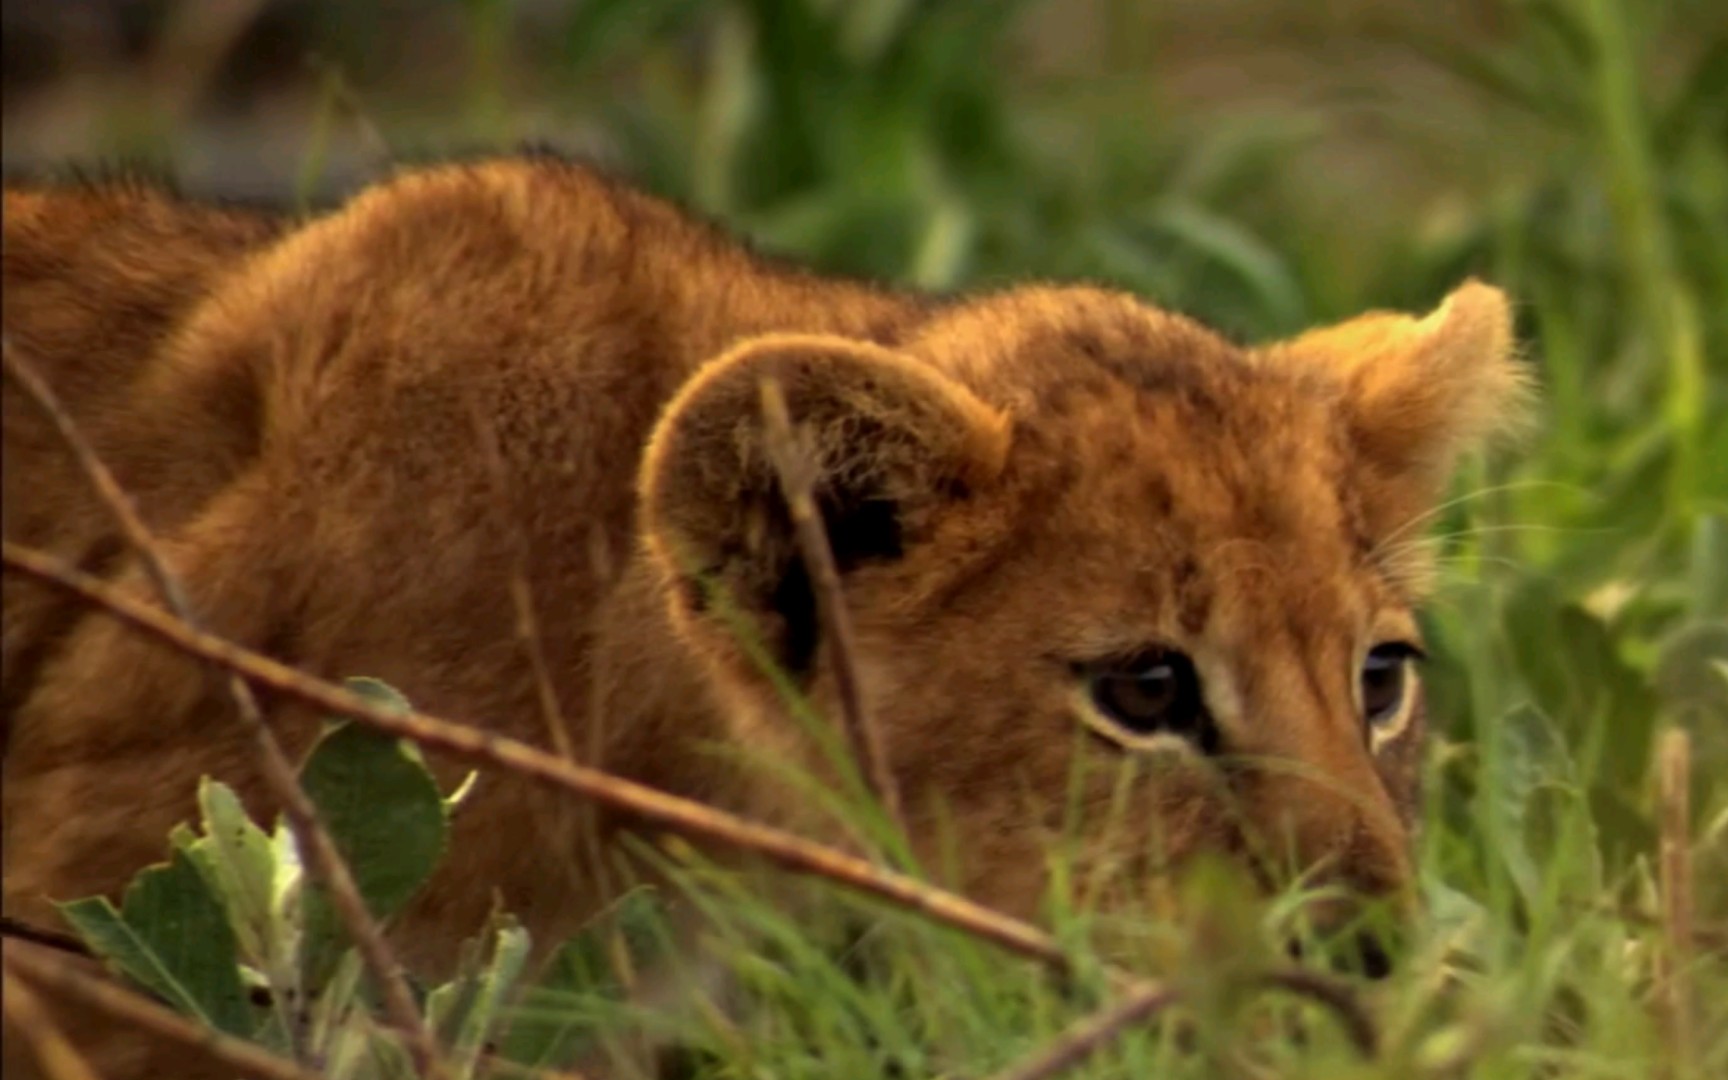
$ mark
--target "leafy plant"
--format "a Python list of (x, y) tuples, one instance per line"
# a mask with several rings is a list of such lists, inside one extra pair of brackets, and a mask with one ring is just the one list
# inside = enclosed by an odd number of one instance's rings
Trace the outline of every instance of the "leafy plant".
[[(200, 827), (178, 826), (170, 836), (170, 861), (138, 872), (117, 907), (103, 896), (67, 902), (59, 907), (86, 946), (126, 979), (192, 1019), (324, 1071), (333, 1080), (382, 1080), (415, 1075), (407, 1051), (379, 1014), (361, 964), (321, 888), (307, 880), (295, 837), (280, 818), (268, 833), (251, 819), (231, 787), (206, 777), (199, 787)], [(644, 957), (657, 940), (640, 929), (658, 910), (651, 893), (636, 891), (552, 955), (540, 980), (531, 979), (529, 934), (503, 911), (463, 947), (452, 978), (420, 995), (429, 1024), (456, 1080), (478, 1076), (491, 1056), (537, 1068), (561, 1068), (589, 1045), (594, 1033), (580, 1015), (585, 1002), (615, 1000), (624, 990), (611, 968), (615, 935), (623, 933)], [(414, 744), (347, 722), (335, 722), (318, 740), (301, 769), (300, 780), (351, 870), (371, 916), (384, 923), (403, 909), (429, 880), (445, 850), (448, 816), (470, 786), (442, 797)], [(407, 708), (399, 694), (376, 679), (349, 679), (347, 688), (390, 708)], [(550, 1020), (544, 1015), (549, 999), (562, 1007)]]

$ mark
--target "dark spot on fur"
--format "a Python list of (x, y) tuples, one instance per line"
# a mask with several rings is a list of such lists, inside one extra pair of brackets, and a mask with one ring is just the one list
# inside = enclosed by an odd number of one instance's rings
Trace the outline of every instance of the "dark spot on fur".
[(1173, 504), (1173, 492), (1165, 477), (1157, 472), (1146, 476), (1143, 481), (1142, 497), (1146, 506), (1155, 517), (1166, 518), (1171, 515)]
[(1180, 391), (1181, 401), (1188, 418), (1198, 426), (1216, 429), (1225, 425), (1229, 414), (1223, 403), (1210, 387), (1197, 383), (1182, 386)]
[(1066, 350), (1080, 355), (1095, 363), (1102, 364), (1105, 358), (1106, 350), (1096, 328), (1088, 326), (1071, 328), (1064, 336), (1063, 343)]
[(301, 632), (305, 626), (302, 614), (297, 612), (279, 612), (263, 637), (259, 651), (274, 660), (291, 665), (297, 662), (301, 653)]
[(1072, 381), (1063, 381), (1057, 383), (1046, 392), (1043, 398), (1044, 409), (1053, 417), (1065, 418), (1073, 411), (1076, 403)]
[(906, 319), (896, 316), (882, 316), (871, 319), (864, 332), (865, 339), (885, 347), (892, 347), (897, 345), (904, 339), (906, 331)]

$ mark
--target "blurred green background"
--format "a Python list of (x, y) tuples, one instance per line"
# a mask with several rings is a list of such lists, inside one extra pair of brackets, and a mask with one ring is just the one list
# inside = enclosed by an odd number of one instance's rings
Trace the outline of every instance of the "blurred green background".
[[(1728, 10), (1723, 0), (1327, 0), (640, 0), (636, 1), (48, 0), (4, 6), (4, 163), (9, 172), (121, 159), (161, 164), (195, 192), (318, 207), (391, 163), (540, 142), (600, 161), (815, 266), (952, 289), (1031, 276), (1114, 282), (1252, 341), (1380, 305), (1424, 310), (1464, 275), (1481, 275), (1512, 291), (1542, 396), (1538, 428), (1521, 451), (1473, 466), (1433, 524), (1448, 574), (1428, 622), (1436, 653), (1430, 685), (1439, 718), (1424, 859), (1436, 894), (1466, 898), (1505, 929), (1483, 945), (1486, 970), (1541, 968), (1519, 992), (1510, 1027), (1540, 1041), (1561, 992), (1598, 1001), (1605, 971), (1624, 981), (1628, 1003), (1648, 991), (1648, 949), (1622, 971), (1601, 933), (1632, 949), (1663, 917), (1654, 862), (1658, 815), (1649, 759), (1659, 731), (1678, 726), (1693, 736), (1692, 847), (1699, 956), (1720, 975), (1728, 937)], [(1716, 1034), (1694, 1061), (1728, 1069), (1728, 1016), (1715, 1007)], [(1547, 949), (1575, 958), (1583, 934), (1602, 948), (1586, 968), (1539, 964)]]

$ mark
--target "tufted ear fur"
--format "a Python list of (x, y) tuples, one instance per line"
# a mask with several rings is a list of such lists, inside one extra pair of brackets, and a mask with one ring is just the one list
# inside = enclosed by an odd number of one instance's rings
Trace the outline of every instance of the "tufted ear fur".
[(1379, 311), (1311, 332), (1267, 350), (1279, 361), (1301, 363), (1335, 380), (1341, 393), (1340, 409), (1350, 444), (1358, 456), (1358, 480), (1365, 489), (1370, 529), (1382, 535), (1399, 528), (1439, 497), (1460, 455), (1522, 423), (1529, 395), (1529, 377), (1515, 354), (1509, 301), (1501, 290), (1471, 279), (1460, 286), (1425, 318)]
[(748, 341), (706, 365), (669, 404), (651, 439), (639, 479), (644, 534), (655, 559), (675, 581), (673, 612), (685, 629), (697, 628), (708, 608), (700, 578), (707, 577), (750, 615), (783, 667), (799, 675), (809, 667), (816, 645), (814, 600), (764, 438), (761, 386), (766, 379), (776, 380), (816, 465), (815, 493), (842, 576), (864, 562), (896, 559), (946, 505), (994, 479), (1004, 463), (1010, 433), (1007, 419), (952, 379), (907, 356), (870, 344), (830, 336), (775, 334)]

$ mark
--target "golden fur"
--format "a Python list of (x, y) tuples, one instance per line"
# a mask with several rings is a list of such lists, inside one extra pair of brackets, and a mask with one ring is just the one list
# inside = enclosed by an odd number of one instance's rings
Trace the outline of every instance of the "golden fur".
[[(704, 583), (718, 585), (819, 708), (834, 715), (833, 683), (758, 425), (759, 380), (773, 374), (814, 438), (869, 705), (880, 720), (919, 849), (935, 862), (939, 816), (952, 818), (965, 891), (1008, 910), (1032, 915), (1045, 888), (1043, 851), (1073, 805), (1085, 823), (1079, 857), (1140, 881), (1154, 855), (1279, 847), (1366, 893), (1397, 894), (1407, 886), (1421, 706), (1384, 740), (1367, 735), (1357, 699), (1357, 670), (1371, 645), (1414, 637), (1421, 574), (1385, 553), (1436, 501), (1458, 456), (1507, 423), (1521, 394), (1504, 296), (1466, 283), (1427, 318), (1378, 313), (1264, 348), (1239, 347), (1194, 322), (1113, 290), (1044, 284), (949, 300), (823, 278), (764, 260), (659, 201), (561, 161), (512, 159), (408, 171), (303, 224), (188, 204), (137, 186), (6, 191), (5, 334), (52, 381), (137, 501), (209, 626), (319, 676), (380, 676), (424, 709), (550, 745), (509, 587), (519, 567), (534, 596), (543, 650), (580, 756), (659, 787), (814, 831), (827, 827), (784, 788), (708, 753), (711, 743), (815, 761)], [(222, 688), (196, 665), (108, 619), (70, 608), (29, 582), (6, 578), (5, 912), (50, 924), (50, 899), (113, 891), (163, 849), (205, 772), (235, 784), (258, 814), (271, 809)], [(578, 807), (534, 786), (486, 775), (457, 820), (450, 859), (395, 934), (411, 966), (439, 968), (498, 895), (544, 940), (569, 930), (602, 899), (575, 864)], [(150, 595), (137, 563), (17, 387), (5, 386), (5, 530)], [(1117, 737), (1084, 694), (1078, 667), (1154, 645), (1182, 649), (1199, 672), (1224, 755), (1214, 762)], [(1176, 760), (1139, 780), (1124, 829), (1101, 831), (1124, 759)], [(291, 747), (306, 746), (316, 719), (276, 702), (272, 717)]]

